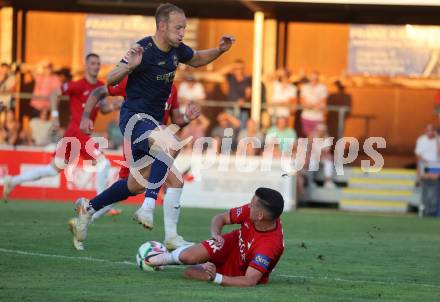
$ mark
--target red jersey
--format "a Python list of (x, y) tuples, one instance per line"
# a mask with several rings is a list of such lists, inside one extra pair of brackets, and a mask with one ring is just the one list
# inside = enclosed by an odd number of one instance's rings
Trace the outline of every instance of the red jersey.
[[(167, 124), (170, 114), (171, 111), (179, 108), (179, 104), (177, 98), (177, 89), (175, 85), (173, 84), (171, 88), (171, 92), (169, 96), (165, 105), (165, 108), (163, 118), (163, 124)], [(108, 91), (110, 95), (115, 96), (121, 96), (126, 97), (126, 89), (128, 78), (129, 77), (125, 77), (121, 82), (113, 86), (108, 85)]]
[(210, 261), (216, 265), (218, 272), (228, 276), (244, 276), (249, 266), (263, 273), (259, 283), (267, 283), (270, 274), (280, 258), (284, 250), (283, 232), (280, 218), (276, 219), (276, 225), (275, 229), (267, 231), (260, 231), (256, 230), (254, 224), (250, 218), (250, 209), (249, 204), (239, 207), (231, 209), (229, 213), (231, 223), (236, 224), (241, 224), (241, 228), (224, 235), (224, 245), (220, 247), (216, 245), (215, 240), (207, 240), (202, 243), (211, 255)]
[[(69, 123), (68, 128), (71, 129), (79, 130), (79, 127), (81, 120), (85, 104), (90, 93), (96, 88), (105, 84), (99, 80), (94, 84), (89, 83), (85, 78), (81, 79), (76, 81), (71, 81), (63, 84), (61, 89), (63, 94), (70, 96), (70, 114), (71, 114)], [(93, 122), (95, 120), (98, 113), (99, 105), (97, 105), (90, 114), (90, 118)]]

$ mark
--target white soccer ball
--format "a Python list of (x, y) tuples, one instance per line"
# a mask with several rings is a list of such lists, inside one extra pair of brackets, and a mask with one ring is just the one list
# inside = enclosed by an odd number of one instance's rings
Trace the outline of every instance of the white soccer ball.
[(148, 271), (152, 271), (160, 269), (161, 268), (156, 268), (149, 265), (144, 261), (146, 257), (155, 255), (167, 252), (167, 250), (165, 246), (161, 243), (156, 241), (148, 241), (140, 246), (136, 255), (136, 262), (138, 266), (141, 270)]

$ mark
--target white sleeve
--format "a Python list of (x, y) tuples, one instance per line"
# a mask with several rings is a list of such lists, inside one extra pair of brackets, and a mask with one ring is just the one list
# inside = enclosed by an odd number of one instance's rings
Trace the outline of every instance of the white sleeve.
[(196, 88), (197, 86), (196, 93), (196, 99), (199, 100), (203, 100), (207, 97), (206, 96), (204, 88), (204, 86), (200, 83), (195, 84), (197, 85)]
[(327, 98), (328, 94), (326, 85), (322, 84), (321, 86), (320, 93), (321, 91), (320, 95), (321, 100), (322, 99)]
[(422, 150), (423, 149), (422, 142), (422, 137), (419, 137), (417, 140), (415, 149), (415, 153), (417, 156), (421, 156)]

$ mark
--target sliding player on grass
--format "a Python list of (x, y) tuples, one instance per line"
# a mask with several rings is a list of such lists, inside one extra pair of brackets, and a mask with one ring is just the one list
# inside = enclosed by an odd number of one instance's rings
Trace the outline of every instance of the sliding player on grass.
[[(214, 216), (211, 225), (211, 238), (197, 245), (179, 248), (170, 253), (164, 253), (153, 255), (145, 259), (146, 263), (154, 267), (175, 264), (193, 265), (186, 269), (184, 275), (192, 279), (210, 281), (221, 285), (243, 287), (267, 283), (271, 272), (276, 265), (284, 250), (283, 233), (281, 222), (279, 217), (282, 213), (284, 206), (284, 200), (279, 192), (268, 188), (258, 188), (250, 203), (240, 207), (234, 208), (227, 212)], [(241, 228), (222, 235), (221, 233), (223, 226), (231, 224), (240, 224)]]

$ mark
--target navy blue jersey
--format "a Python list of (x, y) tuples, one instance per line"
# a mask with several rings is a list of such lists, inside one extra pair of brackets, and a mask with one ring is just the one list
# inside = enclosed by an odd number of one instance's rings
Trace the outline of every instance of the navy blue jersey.
[[(171, 92), (172, 81), (173, 82), (177, 67), (180, 62), (187, 62), (193, 57), (194, 51), (189, 47), (183, 43), (167, 52), (161, 51), (155, 44), (151, 36), (149, 36), (137, 42), (144, 50), (141, 62), (129, 75), (126, 90), (127, 98), (122, 107), (122, 110), (127, 110), (133, 113), (146, 113), (152, 116), (158, 121), (162, 122), (166, 102)], [(124, 58), (121, 62), (128, 63)]]

